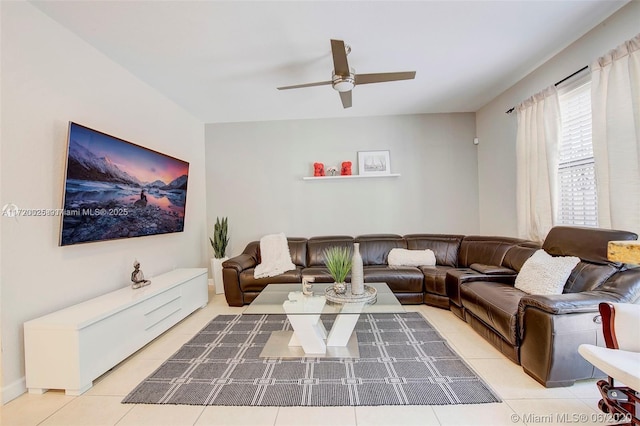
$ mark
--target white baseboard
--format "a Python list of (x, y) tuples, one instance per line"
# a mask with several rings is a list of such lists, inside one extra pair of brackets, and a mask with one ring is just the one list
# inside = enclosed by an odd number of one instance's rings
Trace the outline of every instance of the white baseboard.
[(27, 392), (25, 376), (4, 387), (0, 391), (1, 392), (2, 404), (3, 405), (14, 399)]

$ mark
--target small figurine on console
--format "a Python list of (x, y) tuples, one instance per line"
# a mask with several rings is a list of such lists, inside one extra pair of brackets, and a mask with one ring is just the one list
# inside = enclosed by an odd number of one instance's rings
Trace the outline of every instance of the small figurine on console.
[(135, 259), (133, 266), (134, 266), (134, 270), (131, 275), (132, 287), (133, 289), (137, 289), (151, 284), (151, 280), (146, 280), (143, 273), (140, 269), (140, 263)]
[(317, 162), (315, 163), (314, 164), (314, 176), (318, 177), (319, 176), (325, 176), (325, 172), (324, 165), (325, 164)]

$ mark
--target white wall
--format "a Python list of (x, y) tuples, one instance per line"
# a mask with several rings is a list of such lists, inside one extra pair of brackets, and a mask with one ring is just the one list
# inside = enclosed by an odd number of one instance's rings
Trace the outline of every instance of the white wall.
[(62, 247), (58, 246), (60, 219), (56, 217), (11, 219), (2, 216), (0, 284), (1, 288), (3, 388), (4, 402), (24, 392), (23, 322), (90, 298), (128, 285), (134, 259), (139, 259), (147, 277), (178, 267), (201, 267), (207, 264), (204, 152), (204, 125), (183, 110), (26, 2), (2, 2), (1, 161), (1, 205), (12, 202), (23, 208), (61, 208), (68, 120), (71, 120), (190, 162), (190, 168), (184, 233), (180, 233)]
[[(209, 231), (211, 236), (215, 217), (229, 217), (230, 254), (235, 255), (242, 251), (247, 243), (269, 233), (284, 232), (289, 236), (310, 237), (320, 235), (356, 235), (368, 233), (474, 233), (478, 231), (477, 157), (473, 139), (475, 135), (475, 113), (463, 113), (265, 122), (213, 124), (206, 125), (207, 198)], [(313, 162), (323, 162), (326, 167), (346, 161), (353, 161), (353, 173), (357, 174), (357, 152), (366, 150), (391, 150), (391, 173), (400, 173), (401, 177), (315, 181), (303, 181), (301, 177), (313, 175)]]
[(504, 112), (525, 99), (578, 70), (635, 35), (640, 31), (640, 1), (632, 1), (602, 23), (478, 111), (476, 118), (478, 135), (480, 142), (478, 153), (479, 167), (480, 230), (481, 234), (517, 235), (516, 208), (516, 159), (515, 146), (517, 125), (515, 113), (508, 115)]

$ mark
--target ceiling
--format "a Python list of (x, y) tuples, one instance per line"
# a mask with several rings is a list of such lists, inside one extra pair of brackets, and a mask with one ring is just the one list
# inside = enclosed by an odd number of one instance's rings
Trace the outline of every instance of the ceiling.
[[(521, 1), (278, 1), (33, 1), (39, 9), (178, 104), (204, 123), (476, 111), (628, 2), (607, 0)], [(353, 108), (343, 109), (337, 92), (329, 86), (280, 91), (275, 87), (330, 80), (333, 67), (330, 45), (330, 38), (343, 40), (353, 48), (348, 57), (349, 65), (358, 73), (417, 71), (415, 80), (363, 85), (353, 88)]]

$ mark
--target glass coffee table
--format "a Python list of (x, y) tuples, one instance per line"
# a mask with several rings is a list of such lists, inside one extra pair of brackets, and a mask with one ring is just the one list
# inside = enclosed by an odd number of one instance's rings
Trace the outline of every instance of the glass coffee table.
[[(293, 331), (273, 331), (259, 357), (297, 358), (302, 357), (329, 357), (358, 358), (359, 354), (357, 337), (354, 328), (361, 314), (378, 313), (404, 313), (404, 309), (386, 283), (365, 283), (377, 291), (376, 300), (371, 303), (359, 302), (339, 303), (331, 302), (325, 298), (325, 289), (333, 285), (317, 283), (312, 287), (313, 295), (303, 295), (301, 284), (268, 284), (244, 311), (243, 315), (283, 314), (287, 316)], [(325, 327), (320, 315), (332, 315), (333, 323), (329, 331)]]

